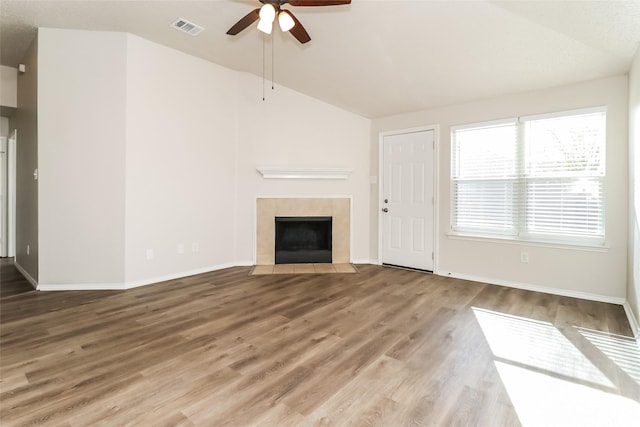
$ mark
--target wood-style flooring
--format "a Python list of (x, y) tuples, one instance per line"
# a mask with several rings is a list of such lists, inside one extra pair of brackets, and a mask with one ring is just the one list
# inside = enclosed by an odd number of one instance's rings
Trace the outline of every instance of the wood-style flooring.
[(23, 276), (14, 265), (14, 258), (0, 258), (0, 298), (3, 298), (27, 292), (33, 292), (34, 288)]
[(260, 425), (283, 426), (367, 425), (400, 426), (637, 425), (640, 403), (640, 354), (621, 306), (507, 288), (373, 265), (358, 265), (358, 274), (274, 275), (249, 275), (250, 267), (238, 267), (124, 291), (32, 292), (1, 299), (0, 422), (2, 426), (41, 425), (64, 426), (249, 426)]

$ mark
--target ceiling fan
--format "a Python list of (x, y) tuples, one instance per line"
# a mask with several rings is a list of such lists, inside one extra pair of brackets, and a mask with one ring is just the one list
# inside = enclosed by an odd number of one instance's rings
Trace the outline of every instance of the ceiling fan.
[(291, 11), (282, 9), (283, 5), (288, 4), (292, 6), (326, 6), (350, 4), (352, 0), (258, 0), (264, 5), (250, 12), (241, 19), (226, 32), (230, 35), (236, 35), (245, 29), (259, 19), (257, 28), (264, 33), (271, 34), (274, 21), (277, 15), (279, 25), (282, 31), (286, 32), (288, 31), (301, 43), (306, 43), (311, 40), (309, 35), (303, 26), (293, 14)]

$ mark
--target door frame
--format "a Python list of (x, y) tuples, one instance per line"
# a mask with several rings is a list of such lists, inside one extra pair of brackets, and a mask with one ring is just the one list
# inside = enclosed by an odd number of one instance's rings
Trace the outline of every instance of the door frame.
[(7, 238), (8, 222), (7, 195), (8, 187), (7, 182), (8, 178), (8, 174), (7, 170), (8, 166), (8, 138), (0, 135), (0, 257), (7, 257)]
[(7, 236), (6, 256), (15, 258), (16, 254), (17, 216), (17, 204), (16, 200), (17, 194), (17, 147), (18, 129), (13, 129), (7, 138), (7, 148), (8, 152), (7, 163)]
[(438, 253), (439, 241), (438, 234), (439, 216), (438, 201), (440, 200), (439, 193), (439, 125), (427, 125), (416, 127), (399, 129), (395, 130), (379, 132), (378, 155), (378, 196), (377, 200), (378, 224), (378, 254), (377, 261), (378, 265), (382, 265), (383, 249), (383, 230), (382, 205), (384, 181), (384, 155), (383, 157), (384, 138), (388, 136), (399, 135), (427, 131), (434, 131), (433, 172), (433, 220), (433, 274), (438, 274)]

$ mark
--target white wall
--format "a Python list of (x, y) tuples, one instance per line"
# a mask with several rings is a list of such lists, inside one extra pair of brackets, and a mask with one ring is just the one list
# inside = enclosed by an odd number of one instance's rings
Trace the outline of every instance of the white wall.
[(62, 30), (42, 28), (39, 32), (38, 124), (39, 210), (39, 283), (47, 285), (72, 283), (79, 284), (99, 284), (122, 283), (124, 276), (124, 234), (126, 103), (126, 34), (110, 32)]
[(17, 108), (17, 79), (18, 71), (16, 68), (0, 65), (0, 106)]
[(629, 73), (629, 243), (627, 289), (627, 300), (633, 314), (637, 327), (640, 320), (640, 47), (636, 54)]
[[(368, 259), (368, 160), (366, 156), (369, 126), (368, 120), (282, 87), (269, 91), (267, 101), (262, 101), (261, 78), (235, 72), (129, 35), (128, 63), (127, 203), (126, 234), (127, 284), (230, 265), (253, 263), (255, 250), (255, 198), (259, 196), (352, 196), (355, 219), (353, 248), (354, 258)], [(257, 165), (280, 166), (350, 167), (355, 170), (348, 180), (265, 180), (256, 170)], [(153, 249), (153, 260), (146, 259), (148, 249)], [(185, 252), (177, 253), (181, 244)], [(192, 251), (194, 242), (199, 252)]]
[[(263, 103), (260, 78), (233, 71), (128, 34), (44, 29), (40, 31), (41, 54), (39, 146), (40, 170), (40, 283), (42, 289), (113, 288), (138, 285), (232, 265), (253, 263), (256, 196), (350, 196), (353, 201), (353, 259), (369, 260), (368, 138), (371, 121), (279, 86)], [(292, 180), (286, 181), (263, 180), (256, 170), (256, 165), (349, 167), (355, 170), (349, 179), (337, 181)]]
[[(627, 242), (627, 166), (628, 124), (627, 77), (617, 77), (556, 88), (512, 95), (464, 104), (373, 120), (370, 155), (372, 171), (378, 171), (378, 132), (428, 125), (439, 125), (439, 198), (437, 202), (437, 214), (439, 218), (439, 229), (436, 237), (439, 245), (437, 270), (439, 274), (470, 278), (490, 282), (621, 303), (625, 298)], [(570, 248), (525, 244), (508, 244), (495, 241), (479, 241), (454, 239), (447, 236), (450, 226), (450, 126), (511, 117), (580, 108), (607, 105), (606, 246), (605, 252), (576, 250)], [(378, 212), (377, 189), (372, 189), (371, 219), (373, 236), (371, 254), (377, 253), (376, 241)], [(528, 251), (530, 261), (527, 265), (520, 262), (520, 251)]]
[[(153, 43), (132, 35), (127, 35), (127, 136), (126, 159), (126, 283), (147, 282), (152, 279), (234, 264), (235, 218), (235, 166), (238, 99), (238, 73), (211, 63)], [(153, 259), (147, 259), (147, 249), (153, 250)]]
[(38, 272), (38, 247), (39, 243), (38, 228), (38, 182), (34, 180), (33, 172), (38, 166), (38, 38), (36, 37), (31, 44), (22, 60), (26, 65), (26, 72), (18, 76), (18, 92), (17, 109), (11, 120), (11, 125), (17, 129), (16, 172), (16, 256), (15, 261), (16, 265), (33, 284), (37, 283), (39, 277)]
[(9, 127), (9, 119), (6, 117), (0, 117), (0, 136), (4, 137), (8, 137), (8, 136), (10, 132)]
[[(238, 234), (236, 259), (244, 263), (252, 263), (254, 259), (255, 213), (255, 197), (316, 197), (345, 196), (352, 197), (352, 255), (354, 261), (369, 261), (369, 180), (368, 138), (371, 121), (278, 85), (274, 90), (268, 89), (265, 102), (262, 98), (262, 79), (244, 73), (240, 81), (242, 93), (240, 123), (238, 139), (237, 190), (238, 197), (236, 230)], [(336, 167), (353, 169), (351, 176), (345, 180), (318, 180), (266, 179), (256, 170), (256, 166), (283, 167)]]

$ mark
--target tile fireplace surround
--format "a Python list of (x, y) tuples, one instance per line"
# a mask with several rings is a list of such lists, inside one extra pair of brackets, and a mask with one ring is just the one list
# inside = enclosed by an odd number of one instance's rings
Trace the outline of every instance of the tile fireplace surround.
[(350, 198), (257, 198), (256, 205), (257, 234), (256, 239), (256, 265), (275, 265), (275, 216), (333, 216), (332, 231), (332, 263), (337, 264), (350, 263)]

